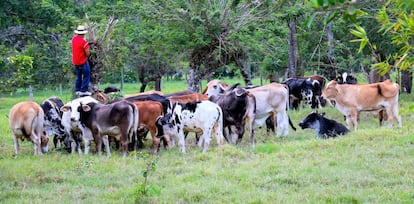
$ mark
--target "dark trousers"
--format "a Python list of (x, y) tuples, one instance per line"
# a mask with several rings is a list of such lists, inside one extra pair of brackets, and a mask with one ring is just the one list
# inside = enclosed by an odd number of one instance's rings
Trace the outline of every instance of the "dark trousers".
[(88, 60), (87, 62), (82, 65), (75, 65), (75, 73), (76, 77), (75, 84), (75, 91), (85, 92), (89, 90), (88, 89), (90, 81), (90, 68)]

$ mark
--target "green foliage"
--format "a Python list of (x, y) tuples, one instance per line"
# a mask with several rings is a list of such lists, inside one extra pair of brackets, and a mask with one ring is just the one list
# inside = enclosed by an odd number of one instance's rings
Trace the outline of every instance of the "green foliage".
[(22, 55), (19, 55), (15, 56), (9, 56), (8, 59), (8, 63), (5, 65), (10, 67), (9, 69), (13, 70), (13, 73), (10, 79), (0, 81), (1, 87), (3, 92), (13, 92), (18, 88), (25, 88), (29, 85), (33, 84), (33, 58), (29, 56)]
[(143, 160), (145, 164), (145, 168), (142, 172), (142, 176), (145, 180), (139, 184), (135, 194), (135, 202), (137, 203), (141, 203), (145, 198), (145, 196), (159, 196), (161, 192), (158, 188), (153, 185), (150, 184), (150, 175), (154, 174), (156, 170), (156, 164), (158, 160), (157, 160), (156, 156), (152, 155), (148, 153), (136, 152), (132, 153), (130, 155), (136, 159), (141, 159)]

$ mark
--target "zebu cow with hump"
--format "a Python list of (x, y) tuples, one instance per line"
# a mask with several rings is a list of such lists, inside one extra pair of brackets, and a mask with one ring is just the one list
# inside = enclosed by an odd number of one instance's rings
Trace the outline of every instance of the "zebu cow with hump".
[[(132, 103), (125, 100), (120, 100), (107, 105), (96, 103), (81, 104), (77, 111), (79, 112), (80, 116), (80, 122), (84, 125), (91, 130), (94, 138), (99, 138), (105, 135), (111, 136), (115, 138), (121, 143), (123, 158), (127, 155), (128, 150), (129, 138), (131, 137), (135, 137), (135, 132), (137, 129), (138, 123), (139, 113), (136, 106)], [(98, 152), (101, 152), (102, 143), (98, 140), (99, 143), (96, 144), (98, 148)]]
[[(248, 109), (249, 101), (248, 96), (249, 92), (242, 88), (235, 86), (239, 85), (237, 84), (229, 88), (225, 94), (210, 95), (209, 100), (217, 104), (221, 107), (223, 114), (224, 125), (223, 126), (223, 132), (225, 139), (229, 142), (238, 144), (241, 142), (243, 135), (245, 131), (245, 125), (246, 117)], [(254, 143), (254, 132), (252, 132), (251, 137), (251, 143)], [(225, 129), (228, 128), (229, 130), (230, 138)]]
[(34, 144), (34, 155), (41, 155), (43, 153), (48, 151), (48, 138), (45, 134), (44, 129), (44, 113), (41, 106), (34, 102), (26, 101), (24, 102), (20, 102), (14, 105), (11, 109), (9, 113), (9, 123), (12, 130), (14, 140), (16, 156), (19, 154), (20, 148), (18, 139), (21, 139), (23, 141), (26, 139), (30, 141)]
[[(174, 104), (171, 110), (171, 112), (158, 119), (157, 124), (158, 128), (163, 128), (164, 132), (171, 132), (177, 134), (179, 138), (178, 144), (181, 152), (186, 153), (185, 142), (185, 137), (184, 132), (195, 132), (202, 135), (198, 141), (198, 146), (202, 146), (204, 142), (203, 152), (205, 153), (208, 150), (211, 138), (211, 134), (215, 135), (218, 147), (222, 144), (223, 140), (222, 128), (223, 122), (223, 114), (221, 108), (216, 104), (210, 101), (203, 101), (199, 102), (193, 102), (184, 104), (178, 103)], [(162, 137), (162, 134), (157, 136)]]
[(327, 85), (321, 97), (334, 101), (338, 110), (345, 115), (348, 128), (352, 126), (355, 131), (357, 129), (358, 121), (358, 117), (361, 111), (372, 111), (384, 109), (388, 117), (388, 121), (393, 124), (395, 118), (397, 121), (399, 126), (401, 126), (401, 118), (398, 114), (399, 85), (388, 80), (382, 82), (370, 84), (356, 84), (352, 85), (348, 84), (338, 84), (336, 80), (332, 80)]
[[(243, 112), (243, 105), (240, 112), (234, 112), (229, 110), (231, 106), (236, 105), (230, 101), (228, 104), (221, 102), (219, 102), (223, 105), (227, 106), (223, 112), (228, 112), (224, 116), (225, 125), (229, 125), (233, 124), (236, 125), (236, 129), (232, 130), (230, 129), (230, 134), (234, 134), (232, 137), (237, 133), (238, 137), (236, 144), (240, 142), (243, 135), (239, 126), (241, 121), (245, 127), (245, 121), (248, 120), (249, 126), (249, 131), (251, 142), (252, 147), (256, 146), (255, 145), (254, 128), (254, 123), (256, 116), (256, 99), (254, 95), (249, 92), (244, 92), (246, 93), (245, 97), (247, 98), (246, 110)], [(206, 95), (210, 98), (215, 95), (225, 94), (229, 91), (232, 91), (238, 84), (234, 85), (230, 87), (225, 83), (218, 80), (212, 80), (207, 83), (206, 87), (202, 93)], [(242, 120), (239, 120), (237, 114), (240, 113), (244, 113)], [(236, 103), (241, 103), (242, 99), (240, 102), (239, 98)], [(234, 120), (234, 123), (229, 121)], [(216, 98), (211, 101), (217, 100)], [(226, 123), (226, 117), (228, 121)], [(243, 133), (245, 128), (243, 127)], [(233, 117), (236, 118), (229, 119)], [(239, 94), (242, 96), (243, 94)], [(235, 120), (233, 119), (238, 118)], [(235, 102), (237, 101), (232, 101)]]
[[(289, 117), (287, 113), (289, 106), (289, 91), (287, 85), (283, 84), (276, 83), (272, 83), (267, 85), (250, 88), (246, 88), (252, 96), (254, 96), (256, 100), (256, 104), (249, 99), (249, 105), (248, 109), (249, 119), (255, 121), (257, 125), (261, 127), (265, 123), (266, 119), (270, 116), (274, 117), (276, 114), (277, 124), (277, 136), (288, 135), (289, 131), (289, 126), (290, 124), (295, 131), (295, 128), (291, 122)], [(218, 80), (215, 80), (208, 83), (205, 93), (210, 96), (211, 95), (215, 95), (224, 92), (224, 90), (220, 83), (222, 83)], [(255, 104), (255, 112), (253, 115), (254, 105)], [(253, 125), (251, 125), (250, 129), (253, 129)], [(255, 145), (253, 142), (252, 144), (253, 148)]]
[(55, 148), (59, 148), (62, 145), (69, 135), (67, 134), (66, 133), (64, 128), (62, 124), (62, 118), (63, 112), (59, 109), (64, 105), (61, 99), (57, 97), (51, 97), (49, 98), (44, 100), (40, 105), (42, 108), (44, 112), (44, 126), (47, 137), (49, 138), (53, 135), (54, 135), (53, 139), (54, 145)]

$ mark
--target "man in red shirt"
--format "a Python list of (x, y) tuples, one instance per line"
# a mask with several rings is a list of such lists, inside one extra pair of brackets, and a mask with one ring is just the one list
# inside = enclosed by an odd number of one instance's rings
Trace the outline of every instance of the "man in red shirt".
[(76, 79), (75, 82), (75, 89), (76, 95), (80, 96), (84, 96), (91, 95), (91, 92), (88, 91), (90, 80), (90, 66), (88, 60), (89, 55), (90, 55), (88, 42), (84, 38), (84, 36), (87, 32), (86, 27), (81, 25), (76, 28), (78, 29), (74, 31), (76, 35), (71, 39), (72, 47), (72, 62), (75, 68)]

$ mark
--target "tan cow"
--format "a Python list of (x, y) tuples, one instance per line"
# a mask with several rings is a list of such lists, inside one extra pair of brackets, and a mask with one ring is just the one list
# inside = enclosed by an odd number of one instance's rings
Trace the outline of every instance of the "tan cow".
[(328, 83), (322, 94), (322, 97), (335, 102), (337, 109), (346, 116), (346, 122), (349, 129), (353, 126), (356, 131), (358, 123), (358, 117), (361, 111), (374, 111), (384, 109), (388, 117), (388, 121), (393, 124), (395, 118), (400, 126), (402, 125), (401, 118), (398, 114), (399, 85), (388, 80), (382, 82), (370, 84), (339, 84), (333, 80)]
[(9, 123), (13, 134), (15, 146), (16, 156), (18, 155), (20, 150), (18, 138), (23, 141), (26, 139), (30, 140), (34, 145), (34, 155), (41, 155), (43, 153), (48, 151), (48, 138), (45, 133), (44, 126), (44, 112), (40, 105), (34, 102), (27, 101), (23, 102), (20, 102), (12, 107), (9, 113)]

